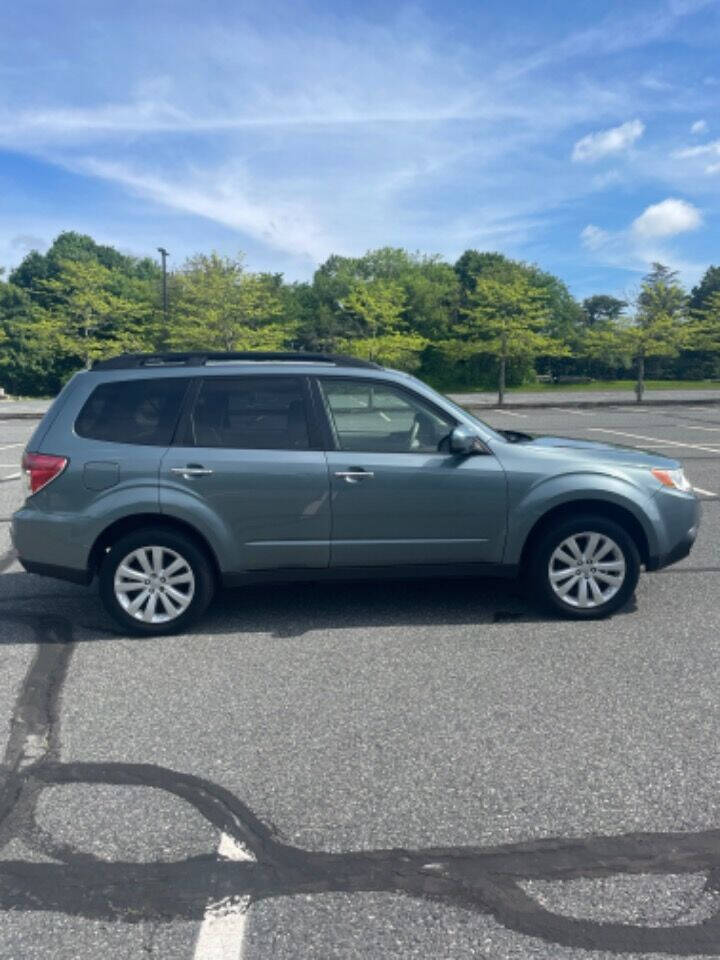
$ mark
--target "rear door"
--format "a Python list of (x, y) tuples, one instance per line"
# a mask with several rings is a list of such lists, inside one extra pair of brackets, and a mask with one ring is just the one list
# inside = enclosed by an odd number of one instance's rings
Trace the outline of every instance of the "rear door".
[(325, 377), (318, 382), (335, 449), (328, 452), (332, 502), (333, 527), (331, 565), (337, 567), (501, 561), (506, 527), (506, 483), (503, 469), (493, 454), (462, 457), (449, 453), (449, 435), (457, 421), (409, 389), (379, 380)]
[(295, 376), (259, 376), (247, 374), (234, 376), (207, 376), (200, 379), (173, 446), (165, 454), (161, 468), (161, 507), (169, 512), (185, 511), (197, 519), (205, 516), (224, 544), (224, 564), (229, 571), (328, 566), (330, 527), (329, 486), (326, 459), (316, 436), (306, 378)]

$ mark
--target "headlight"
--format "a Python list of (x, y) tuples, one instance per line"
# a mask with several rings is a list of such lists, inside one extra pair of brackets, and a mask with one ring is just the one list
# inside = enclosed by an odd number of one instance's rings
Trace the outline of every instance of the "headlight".
[(662, 485), (676, 489), (683, 492), (691, 492), (693, 488), (692, 485), (685, 475), (683, 469), (668, 470), (654, 467), (651, 471), (653, 475)]

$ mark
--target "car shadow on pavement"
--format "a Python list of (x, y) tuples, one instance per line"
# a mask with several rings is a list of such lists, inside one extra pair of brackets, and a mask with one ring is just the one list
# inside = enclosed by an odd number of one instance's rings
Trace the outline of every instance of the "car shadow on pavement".
[[(311, 582), (247, 586), (220, 590), (200, 621), (188, 629), (187, 633), (214, 634), (268, 634), (280, 638), (301, 636), (311, 631), (376, 627), (479, 626), (525, 623), (563, 623), (562, 619), (544, 610), (525, 596), (519, 583), (503, 579), (434, 579), (340, 582)], [(39, 614), (62, 615), (83, 629), (80, 642), (124, 635), (103, 610), (95, 587), (79, 587), (19, 572), (9, 572), (0, 577), (0, 629), (5, 618), (12, 612), (12, 621), (22, 620), (23, 612), (36, 618)], [(615, 616), (631, 614), (638, 610), (634, 595), (627, 606)], [(0, 643), (17, 643), (23, 640), (0, 630)]]

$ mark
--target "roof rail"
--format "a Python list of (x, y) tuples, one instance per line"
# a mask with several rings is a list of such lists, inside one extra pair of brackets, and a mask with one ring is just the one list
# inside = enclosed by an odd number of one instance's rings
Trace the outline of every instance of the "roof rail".
[(210, 363), (239, 361), (252, 362), (323, 363), (342, 366), (379, 369), (381, 365), (355, 357), (337, 354), (244, 351), (246, 352), (208, 352), (128, 353), (103, 360), (94, 361), (92, 370), (107, 370), (162, 366), (201, 366)]

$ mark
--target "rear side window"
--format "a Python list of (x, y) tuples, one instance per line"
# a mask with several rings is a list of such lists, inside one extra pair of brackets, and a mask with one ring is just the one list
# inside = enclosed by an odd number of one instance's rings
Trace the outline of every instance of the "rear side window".
[(187, 440), (192, 446), (243, 449), (268, 449), (307, 450), (310, 446), (306, 394), (302, 379), (289, 377), (255, 377), (246, 376), (233, 378), (217, 377), (204, 379), (189, 419), (189, 436)]
[(105, 383), (97, 387), (85, 403), (75, 424), (76, 434), (87, 438), (119, 443), (166, 446), (170, 444), (188, 383), (188, 378), (159, 378)]

